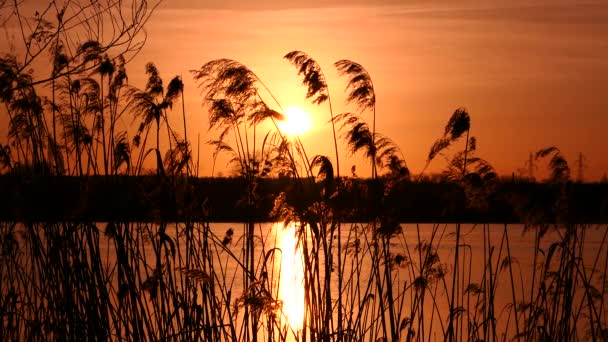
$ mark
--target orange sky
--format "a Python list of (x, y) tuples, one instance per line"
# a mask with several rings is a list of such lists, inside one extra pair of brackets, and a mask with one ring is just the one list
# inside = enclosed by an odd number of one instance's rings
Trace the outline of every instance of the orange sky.
[[(401, 5), (399, 1), (387, 1), (372, 5), (362, 1), (309, 1), (301, 8), (299, 2), (268, 1), (240, 7), (239, 1), (203, 5), (188, 1), (165, 2), (161, 5), (147, 27), (148, 39), (146, 46), (129, 70), (132, 80), (138, 72), (143, 77), (144, 61), (154, 61), (167, 79), (181, 73), (187, 81), (187, 108), (192, 138), (200, 131), (203, 142), (210, 138), (206, 128), (206, 115), (200, 105), (200, 98), (189, 77), (188, 70), (197, 68), (209, 60), (224, 57), (236, 59), (250, 67), (267, 83), (284, 106), (304, 103), (304, 93), (294, 68), (281, 57), (293, 49), (303, 50), (315, 58), (324, 69), (338, 113), (349, 109), (343, 105), (344, 80), (337, 77), (333, 62), (343, 57), (364, 64), (372, 76), (377, 94), (378, 130), (391, 137), (400, 145), (413, 172), (421, 171), (430, 146), (442, 133), (444, 125), (454, 109), (463, 105), (470, 111), (472, 118), (472, 134), (478, 138), (479, 155), (489, 160), (501, 174), (509, 174), (524, 165), (529, 153), (550, 145), (558, 146), (573, 164), (580, 151), (586, 156), (585, 179), (599, 179), (608, 169), (605, 151), (608, 122), (608, 94), (605, 84), (608, 80), (608, 3), (571, 1), (516, 2), (509, 5), (485, 1), (449, 4), (445, 2), (430, 3), (419, 1)], [(320, 153), (332, 156), (329, 125), (323, 125), (304, 137), (310, 155)], [(327, 107), (311, 107), (321, 125), (327, 118)], [(342, 162), (345, 173), (356, 160)], [(441, 169), (443, 161), (438, 159), (433, 170)], [(201, 165), (201, 173), (210, 172), (206, 165)]]
[[(502, 174), (510, 174), (523, 166), (530, 152), (552, 145), (561, 149), (572, 164), (581, 151), (586, 157), (585, 179), (597, 180), (608, 171), (608, 160), (605, 156), (608, 102), (606, 83), (608, 79), (608, 4), (604, 1), (517, 1), (504, 5), (502, 1), (379, 1), (314, 0), (305, 2), (266, 0), (244, 5), (239, 1), (209, 1), (165, 0), (147, 25), (148, 39), (143, 50), (128, 67), (130, 84), (144, 86), (144, 63), (153, 60), (167, 82), (173, 75), (181, 74), (186, 82), (186, 107), (190, 138), (195, 149), (197, 134), (201, 135), (201, 145), (215, 136), (207, 130), (207, 117), (189, 71), (212, 59), (231, 58), (246, 64), (266, 82), (283, 106), (305, 105), (305, 91), (295, 70), (282, 56), (293, 49), (305, 51), (319, 62), (327, 76), (336, 114), (354, 108), (343, 105), (344, 79), (338, 78), (333, 65), (336, 60), (345, 58), (360, 62), (370, 73), (376, 86), (378, 131), (394, 139), (402, 149), (409, 167), (416, 174), (423, 168), (430, 147), (441, 134), (448, 118), (457, 107), (467, 107), (472, 117), (471, 133), (478, 138), (478, 154), (488, 160)], [(306, 106), (315, 116), (316, 128), (302, 139), (310, 155), (318, 154), (333, 155), (327, 107)], [(211, 149), (206, 147), (201, 152), (201, 175), (210, 175)], [(347, 173), (351, 165), (359, 162), (341, 153), (343, 173)], [(430, 170), (437, 171), (443, 167), (444, 161), (437, 159)], [(360, 175), (370, 172), (360, 164)]]

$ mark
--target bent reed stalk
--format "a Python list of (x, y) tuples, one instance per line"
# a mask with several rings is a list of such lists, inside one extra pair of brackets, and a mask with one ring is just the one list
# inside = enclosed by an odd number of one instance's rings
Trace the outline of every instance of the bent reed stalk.
[[(301, 142), (289, 140), (273, 125), (283, 114), (264, 101), (270, 91), (250, 69), (235, 61), (223, 59), (208, 62), (192, 74), (202, 89), (211, 127), (218, 130), (218, 137), (210, 142), (218, 154), (227, 154), (245, 185), (241, 202), (233, 205), (247, 214), (246, 222), (221, 231), (205, 217), (193, 217), (194, 207), (179, 208), (185, 213), (183, 222), (168, 222), (159, 202), (155, 222), (0, 222), (1, 255), (0, 340), (86, 339), (91, 340), (276, 341), (395, 341), (541, 339), (575, 340), (608, 338), (606, 295), (608, 241), (606, 225), (556, 224), (530, 220), (523, 232), (506, 226), (451, 224), (403, 224), (397, 221), (391, 202), (397, 184), (410, 179), (401, 151), (391, 140), (375, 131), (375, 95), (369, 73), (358, 63), (342, 59), (335, 66), (347, 79), (348, 101), (357, 106), (356, 112), (330, 116), (351, 154), (364, 152), (374, 176), (368, 185), (340, 175), (326, 155), (308, 158)], [(145, 90), (125, 87), (125, 61), (100, 55), (105, 68), (92, 76), (76, 71), (56, 77), (56, 101), (43, 105), (31, 78), (15, 71), (23, 86), (2, 99), (11, 121), (8, 146), (18, 149), (3, 159), (2, 172), (25, 175), (143, 174), (150, 153), (157, 159), (149, 186), (171, 195), (167, 201), (175, 203), (177, 197), (193, 198), (191, 149), (186, 137), (185, 109), (182, 105), (183, 140), (168, 120), (174, 103), (183, 99), (183, 83), (176, 76), (166, 89), (153, 63), (146, 67), (148, 82)], [(258, 221), (261, 179), (278, 176), (289, 177), (307, 202), (294, 201), (285, 191), (274, 199), (273, 217), (284, 226), (294, 227), (301, 259), (303, 284), (304, 308), (301, 325), (292, 327), (281, 294), (282, 259), (287, 258), (272, 226)], [(492, 184), (487, 162), (475, 157), (468, 113), (460, 108), (450, 119), (443, 137), (432, 147), (428, 162), (466, 132), (466, 148), (455, 155), (445, 174), (466, 189), (471, 205), (477, 205), (483, 188)], [(533, 234), (532, 266), (516, 259), (515, 240)], [(308, 78), (309, 96), (319, 103), (330, 93), (324, 78)], [(303, 76), (322, 76), (319, 65), (306, 54), (298, 53), (304, 60)], [(127, 127), (119, 128), (120, 117), (130, 115), (142, 121), (131, 139)], [(367, 195), (354, 207), (343, 206), (346, 191)], [(369, 211), (370, 222), (348, 223), (356, 211)], [(163, 157), (159, 141), (163, 124), (170, 144)], [(146, 147), (149, 129), (156, 133), (154, 148)], [(202, 211), (208, 214), (217, 199), (207, 198)], [(54, 118), (52, 134), (45, 128), (47, 116)], [(588, 240), (603, 228), (600, 240)], [(371, 130), (364, 116), (372, 114)], [(12, 61), (1, 61), (10, 71)], [(541, 152), (540, 158), (556, 151)]]

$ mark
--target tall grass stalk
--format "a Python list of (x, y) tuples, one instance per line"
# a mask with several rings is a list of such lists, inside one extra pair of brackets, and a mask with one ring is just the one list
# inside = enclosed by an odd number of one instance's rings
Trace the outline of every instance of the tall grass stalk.
[[(203, 217), (194, 217), (194, 208), (183, 207), (183, 222), (169, 222), (165, 208), (179, 197), (194, 198), (192, 157), (189, 146), (181, 77), (165, 87), (153, 65), (147, 65), (148, 84), (145, 90), (124, 86), (124, 62), (100, 55), (98, 61), (113, 60), (116, 72), (99, 73), (99, 82), (77, 70), (58, 78), (56, 102), (43, 108), (32, 81), (20, 74), (26, 84), (12, 99), (3, 98), (11, 121), (9, 145), (16, 149), (6, 172), (34, 176), (44, 172), (75, 175), (104, 174), (142, 174), (150, 153), (156, 154), (155, 177), (142, 179), (142, 186), (167, 194), (166, 203), (155, 203), (154, 222), (0, 222), (0, 317), (0, 340), (85, 339), (91, 340), (322, 341), (541, 340), (607, 339), (606, 294), (608, 235), (605, 225), (530, 222), (523, 231), (507, 225), (405, 224), (398, 222), (391, 201), (399, 183), (409, 181), (406, 164), (398, 147), (390, 139), (376, 132), (375, 94), (370, 75), (361, 65), (344, 59), (335, 64), (347, 79), (347, 95), (356, 112), (330, 116), (350, 154), (362, 153), (369, 161), (373, 176), (370, 184), (340, 176), (327, 156), (308, 156), (301, 140), (287, 138), (275, 125), (282, 116), (281, 106), (253, 71), (236, 61), (223, 59), (209, 62), (192, 74), (202, 89), (214, 136), (215, 156), (226, 154), (243, 182), (242, 201), (233, 205), (247, 214), (245, 222), (223, 227), (208, 220), (215, 198), (203, 202)], [(442, 137), (433, 145), (428, 162), (464, 135), (466, 147), (451, 160), (446, 177), (459, 181), (472, 205), (481, 188), (492, 185), (486, 162), (474, 156), (475, 140), (469, 136), (470, 118), (463, 108), (453, 113)], [(263, 178), (289, 176), (292, 185), (306, 201), (295, 201), (287, 191), (274, 198), (273, 217), (280, 225), (259, 222)], [(293, 324), (284, 296), (284, 261), (290, 258), (301, 267), (302, 282), (287, 285), (303, 289), (303, 316), (299, 325)], [(301, 260), (281, 248), (281, 227), (293, 227)], [(184, 138), (180, 138), (168, 118), (175, 101), (181, 98)], [(116, 127), (123, 115), (142, 119), (135, 136), (128, 140), (128, 127)], [(353, 212), (366, 211), (369, 222), (350, 223)], [(102, 107), (91, 107), (89, 90), (97, 89)], [(360, 197), (354, 207), (343, 206), (347, 191)], [(167, 129), (168, 150), (161, 154), (161, 126)], [(557, 149), (550, 149), (539, 155), (557, 158), (554, 164), (562, 167)], [(532, 249), (521, 252), (517, 239), (531, 239)], [(154, 148), (146, 148), (149, 129), (156, 131)], [(313, 92), (313, 96), (330, 95), (326, 82), (322, 92)], [(46, 127), (45, 116), (53, 119), (52, 133)], [(315, 61), (313, 73), (321, 71)], [(555, 180), (567, 174), (564, 168)], [(272, 106), (264, 101), (273, 98)]]

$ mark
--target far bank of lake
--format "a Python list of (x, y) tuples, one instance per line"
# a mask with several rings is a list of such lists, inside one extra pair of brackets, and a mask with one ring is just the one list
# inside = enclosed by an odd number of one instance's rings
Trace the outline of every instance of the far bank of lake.
[[(202, 219), (213, 222), (240, 222), (253, 218), (258, 222), (273, 221), (272, 209), (278, 194), (284, 192), (288, 201), (296, 208), (304, 208), (316, 201), (327, 200), (319, 197), (319, 186), (310, 179), (264, 178), (255, 181), (255, 207), (248, 208), (243, 200), (247, 195), (247, 182), (242, 178), (175, 178), (151, 176), (90, 176), (86, 177), (52, 176), (18, 176), (6, 175), (0, 177), (0, 220), (47, 221), (177, 221)], [(374, 183), (370, 179), (350, 178), (344, 180), (339, 196), (329, 199), (342, 210), (343, 217), (352, 222), (366, 222), (373, 216), (374, 207), (390, 211), (402, 222), (434, 222), (519, 223), (531, 220), (535, 222), (555, 222), (556, 218), (563, 222), (588, 223), (608, 222), (608, 183), (571, 183), (562, 184), (540, 183), (514, 179), (497, 181), (491, 186), (484, 185), (477, 188), (464, 187), (456, 183), (428, 181), (403, 181), (395, 185), (389, 194), (373, 194)]]

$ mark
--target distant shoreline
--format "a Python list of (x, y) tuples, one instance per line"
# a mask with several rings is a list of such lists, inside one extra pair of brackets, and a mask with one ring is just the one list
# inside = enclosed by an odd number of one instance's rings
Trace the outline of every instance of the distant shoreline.
[[(303, 209), (315, 201), (319, 193), (310, 179), (296, 181), (288, 178), (265, 178), (258, 181), (254, 208), (245, 206), (242, 199), (246, 192), (244, 180), (239, 178), (160, 178), (153, 176), (89, 176), (85, 177), (0, 175), (0, 220), (20, 222), (84, 221), (89, 222), (130, 221), (137, 222), (179, 221), (242, 222), (250, 218), (257, 222), (274, 222), (271, 212), (277, 195), (284, 191), (293, 206)], [(548, 184), (515, 180), (499, 182), (480, 199), (475, 199), (456, 183), (440, 182), (399, 182), (392, 193), (383, 197), (380, 204), (401, 222), (467, 223), (504, 223), (547, 222), (608, 223), (608, 183), (584, 183)], [(332, 202), (340, 209), (345, 221), (364, 222), (370, 220), (370, 201), (363, 189), (371, 182), (366, 179), (350, 179), (351, 187)]]

